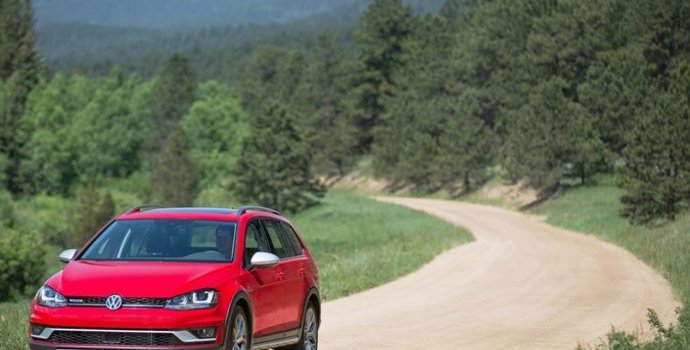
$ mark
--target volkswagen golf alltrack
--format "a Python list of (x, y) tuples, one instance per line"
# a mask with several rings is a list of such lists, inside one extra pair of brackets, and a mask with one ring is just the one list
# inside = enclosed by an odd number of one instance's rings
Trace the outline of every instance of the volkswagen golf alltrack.
[(161, 208), (137, 207), (115, 218), (96, 234), (79, 250), (67, 250), (60, 255), (60, 260), (67, 263), (64, 269), (47, 280), (36, 295), (30, 318), (29, 341), (31, 349), (195, 349), (293, 349), (316, 350), (318, 346), (318, 331), (321, 319), (317, 268), (309, 251), (291, 223), (273, 209), (249, 206), (236, 209), (206, 208)]

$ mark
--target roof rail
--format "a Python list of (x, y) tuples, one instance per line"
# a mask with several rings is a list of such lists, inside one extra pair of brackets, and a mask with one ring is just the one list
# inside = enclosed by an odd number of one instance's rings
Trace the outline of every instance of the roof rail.
[(151, 205), (141, 205), (132, 208), (127, 211), (126, 214), (130, 214), (144, 211), (148, 209), (153, 209), (158, 208), (161, 206)]
[(277, 210), (265, 207), (259, 206), (249, 205), (247, 206), (243, 206), (237, 209), (237, 215), (241, 215), (248, 211), (262, 211), (271, 213), (277, 215), (281, 215)]

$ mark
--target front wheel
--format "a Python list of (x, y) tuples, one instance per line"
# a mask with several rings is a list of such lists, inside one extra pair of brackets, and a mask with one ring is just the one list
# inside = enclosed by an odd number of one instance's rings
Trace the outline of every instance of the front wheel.
[(318, 350), (318, 328), (319, 328), (315, 306), (310, 303), (305, 311), (301, 335), (299, 343), (292, 346), (284, 348), (286, 350)]
[(233, 311), (230, 319), (230, 323), (226, 337), (226, 350), (249, 350), (249, 329), (246, 314), (242, 307), (237, 306)]

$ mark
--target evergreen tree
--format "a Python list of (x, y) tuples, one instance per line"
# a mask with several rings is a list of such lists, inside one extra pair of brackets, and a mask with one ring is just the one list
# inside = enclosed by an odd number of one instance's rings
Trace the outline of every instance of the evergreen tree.
[(656, 84), (644, 74), (646, 63), (642, 54), (641, 46), (633, 44), (620, 49), (605, 52), (598, 55), (598, 60), (588, 69), (587, 77), (583, 83), (578, 86), (578, 93), (582, 106), (586, 108), (588, 112), (594, 120), (596, 128), (607, 150), (606, 156), (608, 164), (613, 164), (622, 157), (622, 153), (626, 144), (625, 133), (635, 126), (637, 116), (657, 93)]
[(255, 50), (251, 57), (246, 69), (240, 91), (244, 108), (249, 114), (262, 113), (265, 109), (266, 101), (271, 100), (277, 101), (288, 110), (296, 114), (308, 114), (308, 110), (317, 106), (306, 104), (300, 88), (306, 74), (306, 64), (304, 54), (296, 50), (289, 50), (273, 46), (262, 46)]
[(656, 102), (649, 112), (644, 114), (629, 134), (628, 146), (625, 151), (625, 164), (621, 171), (620, 183), (627, 193), (620, 199), (625, 206), (621, 214), (634, 224), (646, 224), (659, 219), (672, 219), (690, 203), (690, 140), (690, 68), (690, 64), (686, 63), (670, 72), (669, 77), (670, 82), (669, 91), (654, 100)]
[(446, 185), (455, 182), (461, 182), (463, 191), (468, 191), (474, 188), (477, 183), (481, 183), (486, 177), (486, 170), (495, 159), (496, 143), (496, 137), (492, 131), (479, 116), (481, 108), (478, 101), (468, 90), (458, 104), (459, 110), (448, 122), (439, 137), (439, 152), (434, 161), (438, 164), (435, 175), (439, 182)]
[(165, 141), (177, 126), (179, 122), (187, 113), (195, 99), (197, 88), (197, 78), (188, 60), (182, 56), (177, 54), (172, 56), (168, 59), (160, 73), (151, 93), (152, 132), (149, 137), (148, 146), (150, 152), (154, 154), (161, 150)]
[(33, 9), (30, 0), (2, 0), (0, 4), (0, 80), (5, 80), (3, 99), (4, 108), (0, 112), (0, 152), (7, 158), (6, 175), (7, 187), (11, 192), (16, 194), (21, 190), (19, 176), (19, 168), (23, 155), (22, 149), (30, 131), (24, 126), (22, 118), (29, 93), (38, 81), (39, 61), (38, 55), (34, 49), (35, 36), (34, 29)]
[(154, 193), (162, 205), (169, 206), (191, 206), (199, 192), (199, 174), (197, 166), (190, 157), (188, 147), (188, 143), (183, 129), (179, 127), (170, 134), (158, 156), (154, 159), (152, 172)]
[(282, 211), (295, 212), (317, 203), (317, 199), (322, 193), (323, 189), (313, 175), (309, 147), (298, 130), (295, 119), (282, 107), (274, 102), (270, 102), (263, 113), (255, 115), (250, 120), (250, 135), (244, 140), (241, 153), (236, 166), (233, 171), (234, 181), (231, 188), (237, 199), (245, 203), (259, 204), (275, 208)]
[(87, 242), (97, 231), (111, 220), (115, 214), (115, 203), (109, 191), (103, 191), (94, 179), (90, 179), (85, 186), (78, 191), (76, 201), (76, 213), (74, 235), (74, 244), (81, 246)]
[(648, 75), (659, 82), (664, 90), (669, 86), (669, 78), (671, 70), (677, 65), (690, 59), (690, 20), (690, 3), (682, 0), (645, 0), (642, 5), (645, 12), (645, 19), (648, 29), (644, 39), (645, 48), (644, 55), (648, 62), (647, 71)]
[(465, 19), (469, 15), (479, 8), (480, 4), (480, 0), (446, 0), (439, 12), (440, 16), (447, 19), (451, 21), (456, 21), (460, 19)]
[(528, 103), (512, 115), (509, 126), (511, 131), (503, 150), (504, 164), (515, 180), (526, 179), (527, 184), (539, 190), (541, 195), (548, 195), (557, 190), (564, 175), (577, 176), (584, 182), (600, 164), (603, 151), (603, 145), (593, 125), (593, 121), (582, 106), (571, 101), (566, 95), (567, 83), (561, 79), (555, 78), (539, 85), (529, 97)]
[(277, 90), (280, 65), (283, 58), (287, 56), (288, 52), (286, 50), (272, 46), (261, 46), (255, 50), (250, 57), (245, 70), (240, 88), (241, 99), (244, 109), (251, 114), (261, 111), (265, 102), (269, 99), (278, 99), (278, 95)]
[(412, 32), (414, 26), (412, 12), (409, 6), (403, 5), (402, 0), (374, 0), (361, 17), (360, 24), (355, 36), (359, 51), (359, 71), (355, 87), (352, 92), (356, 101), (356, 117), (360, 131), (359, 146), (362, 151), (367, 152), (370, 148), (373, 141), (372, 130), (379, 122), (381, 115), (385, 113), (384, 99), (390, 95), (393, 82), (393, 73), (403, 65), (402, 56), (403, 42)]
[(431, 190), (461, 182), (466, 190), (478, 180), (482, 180), (486, 169), (494, 155), (493, 132), (483, 119), (484, 111), (476, 89), (471, 88), (473, 81), (464, 61), (458, 60), (454, 48), (463, 43), (464, 36), (460, 34), (467, 28), (469, 17), (460, 11), (467, 5), (462, 1), (447, 2), (443, 16), (428, 16), (419, 20), (415, 32), (405, 41), (403, 53), (404, 65), (394, 76), (393, 96), (384, 100), (387, 113), (383, 115), (381, 123), (375, 130), (374, 157), (374, 168), (377, 174), (402, 184), (410, 184), (420, 189)]
[(412, 184), (420, 188), (431, 189), (438, 168), (433, 161), (439, 152), (439, 138), (449, 119), (453, 117), (459, 91), (457, 87), (459, 78), (449, 60), (451, 52), (451, 27), (445, 19), (437, 16), (427, 16), (417, 22), (416, 30), (404, 41), (401, 57), (403, 64), (392, 76), (391, 95), (383, 100), (386, 112), (380, 116), (379, 125), (373, 130), (374, 142), (372, 149), (374, 170), (376, 174), (402, 184)]
[(304, 112), (305, 129), (308, 135), (306, 137), (310, 142), (314, 158), (313, 162), (315, 169), (318, 173), (344, 175), (346, 170), (352, 163), (355, 152), (357, 131), (348, 111), (349, 107), (346, 100), (345, 53), (332, 35), (324, 34), (317, 39), (312, 62), (307, 71), (303, 86), (304, 105), (311, 107)]

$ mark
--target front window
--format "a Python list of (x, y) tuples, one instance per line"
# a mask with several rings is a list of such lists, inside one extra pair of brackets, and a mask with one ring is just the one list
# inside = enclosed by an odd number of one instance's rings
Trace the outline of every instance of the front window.
[(80, 259), (89, 260), (176, 261), (229, 262), (233, 260), (237, 225), (235, 222), (190, 220), (118, 220), (109, 226), (87, 249)]

